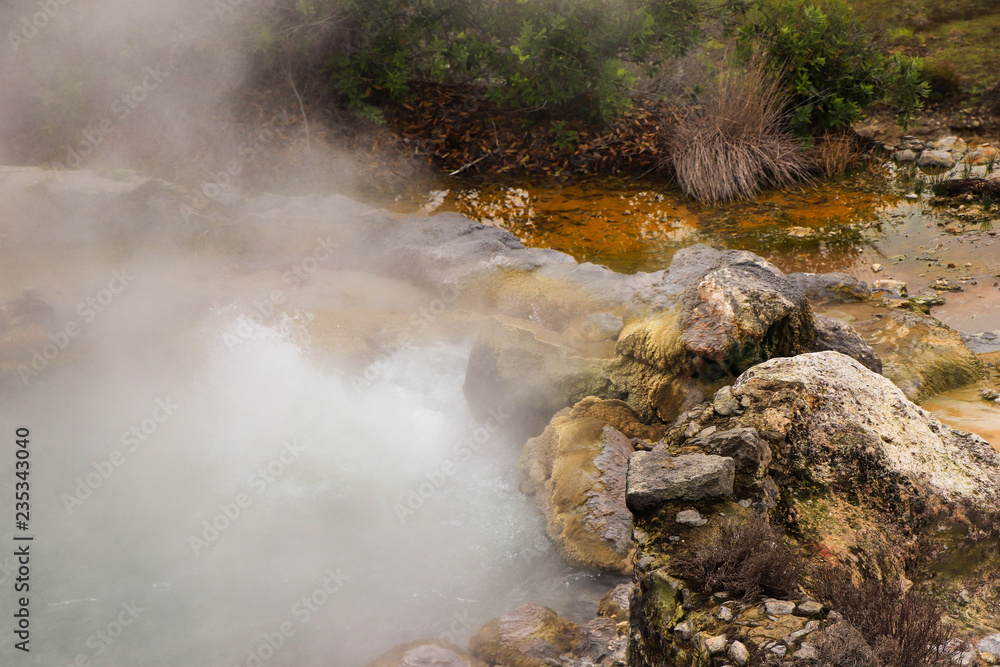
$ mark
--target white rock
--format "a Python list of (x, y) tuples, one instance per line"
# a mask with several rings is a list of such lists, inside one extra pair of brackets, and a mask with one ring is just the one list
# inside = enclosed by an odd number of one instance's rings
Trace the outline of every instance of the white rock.
[(675, 518), (675, 522), (680, 524), (698, 527), (706, 525), (708, 521), (696, 510), (691, 509), (678, 512)]
[(980, 653), (988, 653), (1000, 658), (1000, 633), (990, 635), (980, 640), (976, 647)]
[(796, 602), (781, 600), (769, 599), (765, 601), (765, 613), (769, 615), (779, 616), (784, 615), (789, 615), (793, 613), (796, 606)]
[(706, 648), (710, 654), (715, 655), (720, 654), (725, 651), (727, 640), (726, 635), (718, 635), (716, 636), (705, 638), (705, 644)]
[(738, 665), (742, 667), (749, 664), (750, 656), (749, 651), (743, 643), (735, 640), (729, 649), (729, 657)]
[(793, 654), (794, 658), (801, 660), (813, 661), (818, 660), (818, 653), (816, 647), (809, 643), (802, 643), (798, 651)]
[(679, 636), (685, 641), (689, 641), (693, 635), (694, 631), (693, 623), (689, 620), (685, 620), (674, 627), (674, 633)]

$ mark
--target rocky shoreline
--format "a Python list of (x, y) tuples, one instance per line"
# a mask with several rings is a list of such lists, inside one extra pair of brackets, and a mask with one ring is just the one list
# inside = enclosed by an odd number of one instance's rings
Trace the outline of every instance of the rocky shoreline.
[[(373, 660), (369, 667), (608, 667), (664, 665), (818, 664), (848, 643), (872, 661), (877, 649), (853, 627), (848, 614), (818, 594), (809, 575), (778, 593), (707, 587), (687, 567), (692, 549), (732, 529), (732, 521), (757, 521), (778, 529), (803, 567), (839, 563), (857, 581), (921, 592), (943, 604), (950, 622), (968, 635), (934, 649), (956, 665), (995, 664), (1000, 660), (1000, 581), (1000, 454), (976, 435), (951, 429), (912, 402), (978, 380), (986, 366), (958, 333), (942, 325), (897, 291), (875, 289), (844, 274), (786, 274), (753, 253), (695, 245), (677, 253), (670, 268), (625, 276), (552, 250), (526, 248), (511, 233), (452, 214), (403, 220), (340, 197), (265, 196), (190, 211), (191, 193), (161, 181), (4, 167), (0, 193), (9, 210), (42, 210), (33, 235), (57, 244), (73, 236), (72, 211), (100, 210), (108, 240), (120, 238), (124, 229), (135, 242), (202, 248), (279, 270), (311, 252), (317, 238), (336, 238), (328, 249), (333, 262), (376, 280), (393, 280), (449, 305), (419, 330), (385, 318), (373, 330), (352, 323), (312, 330), (318, 349), (349, 364), (371, 359), (395, 339), (474, 336), (464, 389), (472, 412), (509, 411), (526, 443), (521, 458), (521, 490), (535, 496), (553, 543), (569, 564), (632, 575), (632, 582), (608, 591), (592, 621), (578, 625), (539, 605), (524, 605), (481, 626), (466, 650), (434, 639), (402, 645)], [(29, 294), (0, 304), (0, 379), (11, 384), (48, 336), (47, 324), (60, 304), (31, 309)], [(855, 303), (872, 314), (849, 325), (830, 316)], [(53, 363), (75, 363), (79, 358), (67, 353)]]

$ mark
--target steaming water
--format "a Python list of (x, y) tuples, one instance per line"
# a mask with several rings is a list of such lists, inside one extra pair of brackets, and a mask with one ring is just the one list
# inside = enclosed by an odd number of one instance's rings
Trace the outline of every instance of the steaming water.
[[(437, 344), (403, 349), (365, 375), (366, 381), (315, 362), (299, 322), (288, 318), (271, 326), (253, 324), (230, 307), (207, 317), (194, 331), (207, 356), (197, 371), (136, 346), (109, 350), (86, 362), (49, 369), (27, 387), (9, 394), (2, 407), (2, 433), (11, 435), (18, 424), (32, 428), (32, 651), (28, 660), (18, 652), (18, 664), (69, 665), (81, 656), (95, 665), (257, 665), (360, 665), (397, 642), (439, 637), (463, 644), (487, 620), (528, 601), (547, 604), (574, 618), (594, 613), (595, 596), (613, 584), (567, 569), (545, 538), (536, 507), (517, 490), (516, 458), (521, 444), (508, 442), (469, 415), (462, 392), (468, 345)], [(13, 663), (11, 641), (4, 641), (0, 663)], [(1, 465), (5, 481), (13, 478), (11, 455)], [(5, 610), (14, 608), (9, 585), (4, 585)], [(11, 545), (10, 524), (4, 521), (3, 544)], [(3, 575), (13, 563), (8, 552)]]

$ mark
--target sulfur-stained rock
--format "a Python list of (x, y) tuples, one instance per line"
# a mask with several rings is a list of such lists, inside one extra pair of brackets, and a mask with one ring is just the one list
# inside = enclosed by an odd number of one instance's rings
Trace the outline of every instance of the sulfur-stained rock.
[(720, 251), (699, 244), (679, 251), (657, 286), (660, 292), (673, 299), (673, 307), (650, 317), (627, 322), (619, 338), (616, 351), (619, 359), (609, 368), (616, 389), (626, 394), (629, 402), (646, 421), (655, 418), (667, 421), (700, 400), (703, 391), (699, 382), (736, 374), (767, 358), (810, 350), (815, 342), (811, 311), (804, 295), (775, 267), (758, 256), (742, 251)]
[(557, 665), (561, 655), (571, 652), (580, 635), (580, 626), (561, 617), (549, 608), (536, 604), (526, 604), (486, 623), (470, 640), (470, 651), (478, 658), (492, 665), (503, 665), (507, 667), (549, 667), (554, 661)]
[(643, 425), (628, 405), (620, 401), (590, 398), (556, 414), (541, 435), (527, 442), (521, 456), (522, 488), (526, 493), (534, 494), (546, 518), (547, 530), (567, 562), (577, 566), (631, 573), (635, 545), (631, 536), (632, 517), (625, 504), (625, 487), (628, 458), (633, 453), (632, 438), (657, 439), (663, 430)]

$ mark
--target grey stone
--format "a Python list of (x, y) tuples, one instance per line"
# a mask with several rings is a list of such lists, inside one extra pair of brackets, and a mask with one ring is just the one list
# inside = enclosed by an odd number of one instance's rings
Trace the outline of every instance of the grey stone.
[[(879, 470), (886, 487), (870, 491), (873, 504), (878, 497), (908, 498), (911, 503), (934, 502), (943, 497), (968, 503), (980, 511), (1000, 511), (1000, 453), (978, 436), (947, 427), (927, 411), (910, 402), (890, 380), (867, 369), (854, 360), (833, 351), (769, 360), (745, 372), (734, 385), (734, 395), (751, 394), (755, 404), (740, 417), (741, 423), (760, 423), (779, 402), (784, 415), (789, 415), (788, 433), (802, 434), (788, 440), (788, 460), (797, 460), (810, 484), (836, 489), (856, 478), (858, 465)], [(865, 451), (866, 463), (848, 464), (849, 457), (839, 453), (840, 448)]]
[(964, 153), (967, 149), (967, 143), (962, 139), (956, 136), (947, 136), (932, 142), (929, 144), (931, 148), (957, 153)]
[(733, 620), (733, 614), (732, 610), (727, 606), (721, 606), (718, 611), (716, 615), (718, 619), (722, 621), (727, 623)]
[(794, 613), (798, 616), (813, 617), (819, 615), (823, 609), (823, 605), (817, 601), (803, 601), (795, 607)]
[(932, 150), (924, 150), (920, 155), (917, 161), (917, 165), (921, 167), (928, 167), (949, 168), (954, 167), (956, 161), (950, 152), (943, 150)]
[(717, 427), (713, 425), (701, 430), (698, 434), (699, 437), (707, 437), (711, 435), (717, 431)]
[(787, 652), (787, 646), (779, 644), (771, 648), (769, 652), (774, 655), (778, 657), (784, 657)]
[(815, 629), (806, 627), (800, 630), (795, 631), (789, 634), (785, 640), (789, 643), (795, 643), (800, 639), (812, 633)]
[(623, 664), (626, 658), (627, 636), (617, 634), (617, 622), (610, 618), (602, 618), (598, 617), (581, 626), (579, 638), (573, 646), (571, 663), (561, 662), (567, 667), (581, 667), (599, 665), (612, 665), (616, 660)]
[(733, 458), (737, 471), (743, 474), (756, 475), (760, 469), (766, 470), (770, 465), (772, 458), (770, 447), (766, 442), (759, 438), (757, 431), (751, 427), (744, 427), (716, 433), (704, 438), (699, 437), (689, 441), (688, 445), (698, 447), (711, 454)]
[(728, 654), (735, 664), (741, 667), (749, 664), (750, 658), (749, 651), (743, 643), (739, 641), (735, 641), (730, 645)]
[(898, 163), (910, 163), (916, 160), (917, 154), (912, 150), (906, 149), (893, 152), (892, 159)]
[(776, 616), (789, 615), (793, 613), (796, 607), (796, 603), (792, 601), (769, 599), (765, 601), (765, 613)]
[(705, 638), (704, 640), (705, 646), (708, 652), (713, 655), (717, 655), (722, 653), (725, 651), (727, 643), (727, 639), (725, 635), (718, 635)]
[(676, 523), (691, 526), (698, 527), (706, 525), (708, 521), (696, 510), (691, 509), (678, 512), (675, 519)]
[(812, 661), (817, 661), (819, 657), (817, 649), (813, 644), (807, 643), (803, 643), (793, 655), (793, 657), (799, 660)]
[(633, 512), (642, 512), (652, 510), (671, 500), (684, 500), (693, 501), (714, 497), (725, 497), (732, 494), (735, 471), (735, 465), (732, 458), (697, 453), (678, 456), (672, 456), (664, 450), (655, 450), (647, 452), (641, 451), (634, 452), (629, 458), (626, 488), (626, 503)]
[(907, 135), (903, 137), (897, 145), (897, 150), (910, 150), (916, 152), (924, 151), (926, 144), (921, 140), (916, 137)]
[(964, 343), (975, 353), (979, 354), (1000, 351), (1000, 330), (996, 331), (990, 331), (980, 332), (976, 334), (963, 334), (962, 337)]
[(1000, 658), (1000, 633), (990, 635), (982, 639), (978, 642), (976, 647), (979, 652), (990, 654), (999, 658)]
[(713, 407), (716, 413), (721, 416), (729, 416), (735, 413), (740, 408), (739, 404), (732, 394), (731, 387), (725, 386), (718, 390), (714, 396)]

